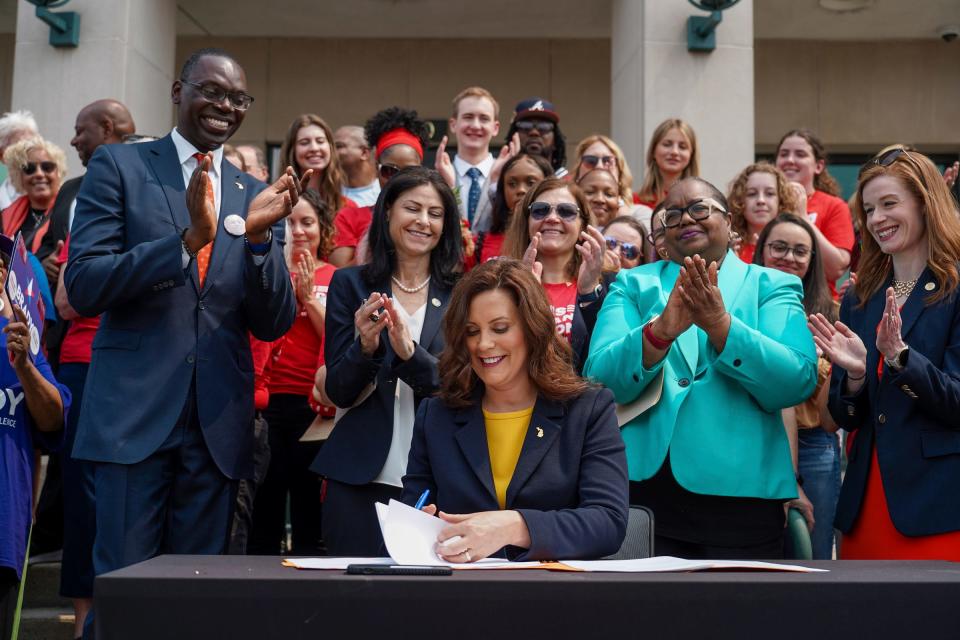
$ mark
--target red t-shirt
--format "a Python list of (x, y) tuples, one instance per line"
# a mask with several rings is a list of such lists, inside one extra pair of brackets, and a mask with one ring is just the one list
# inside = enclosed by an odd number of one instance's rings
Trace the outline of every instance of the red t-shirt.
[(739, 258), (744, 262), (748, 264), (752, 264), (757, 246), (756, 244), (748, 244), (744, 242), (741, 247), (739, 254)]
[[(856, 242), (850, 210), (845, 201), (840, 198), (818, 190), (807, 198), (807, 211), (808, 221), (816, 226), (830, 242), (835, 247), (852, 253)], [(835, 300), (837, 296), (834, 282), (827, 280)]]
[(505, 237), (505, 233), (485, 233), (482, 246), (477, 261), (477, 265), (482, 264), (492, 259), (502, 256), (502, 248)]
[[(274, 343), (270, 375), (268, 383), (269, 392), (293, 394), (309, 397), (312, 392), (316, 370), (323, 363), (322, 350), (322, 336), (317, 334), (305, 310), (298, 310), (298, 314), (292, 327), (284, 337)], [(314, 296), (325, 304), (328, 287), (336, 267), (326, 263), (315, 271), (314, 286)], [(329, 415), (333, 415), (333, 409), (329, 408)]]
[(349, 206), (339, 210), (334, 219), (334, 224), (336, 231), (335, 248), (346, 247), (356, 248), (372, 222), (372, 207), (361, 207)]
[(575, 282), (550, 284), (544, 282), (543, 286), (548, 298), (554, 317), (558, 334), (569, 342), (571, 338), (573, 317), (575, 312), (577, 296), (577, 288)]
[[(61, 345), (60, 364), (75, 363), (90, 364), (92, 356), (92, 343), (100, 323), (100, 316), (91, 318), (79, 317), (72, 320)], [(64, 242), (64, 246), (57, 260), (62, 266), (67, 262), (70, 239), (68, 235)]]
[(251, 334), (249, 338), (253, 362), (254, 378), (254, 403), (257, 410), (264, 410), (269, 405), (269, 381), (272, 350), (272, 343), (258, 340)]

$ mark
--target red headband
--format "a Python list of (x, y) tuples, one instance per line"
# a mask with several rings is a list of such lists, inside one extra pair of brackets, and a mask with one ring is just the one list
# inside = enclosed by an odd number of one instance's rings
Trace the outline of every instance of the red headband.
[(424, 154), (420, 138), (404, 128), (395, 128), (382, 135), (378, 141), (376, 147), (376, 155), (378, 160), (386, 149), (397, 144), (405, 144), (415, 149), (422, 161)]

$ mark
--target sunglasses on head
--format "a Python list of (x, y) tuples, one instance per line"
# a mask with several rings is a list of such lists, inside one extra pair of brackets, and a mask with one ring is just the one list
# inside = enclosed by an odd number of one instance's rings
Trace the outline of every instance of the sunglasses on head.
[(614, 166), (616, 160), (615, 156), (610, 155), (600, 156), (591, 154), (589, 155), (585, 155), (581, 157), (581, 164), (590, 168), (594, 168), (599, 165), (608, 168)]
[(549, 121), (535, 121), (523, 120), (515, 123), (515, 126), (518, 131), (529, 132), (536, 128), (541, 133), (548, 133), (553, 131), (555, 127), (554, 123)]
[(56, 162), (48, 161), (44, 161), (40, 162), (28, 162), (22, 166), (22, 172), (26, 175), (31, 175), (35, 173), (38, 168), (46, 174), (51, 174), (55, 172), (57, 168)]
[(387, 164), (380, 164), (378, 168), (379, 174), (381, 178), (388, 181), (389, 180), (399, 173), (401, 169), (395, 165)]
[(580, 210), (575, 204), (567, 203), (562, 203), (555, 205), (540, 201), (532, 203), (529, 207), (529, 212), (530, 218), (538, 221), (547, 218), (554, 210), (560, 218), (565, 221), (570, 221), (576, 219), (580, 214)]
[(620, 255), (629, 260), (635, 260), (640, 254), (640, 249), (636, 244), (622, 242), (615, 238), (607, 236), (604, 237), (605, 241), (609, 250), (616, 250), (619, 245), (620, 249)]
[(889, 167), (899, 158), (903, 157), (913, 165), (918, 172), (921, 182), (925, 188), (927, 186), (919, 163), (908, 150), (902, 147), (895, 147), (885, 152), (878, 155), (863, 165), (858, 173), (858, 181), (866, 170), (873, 166)]

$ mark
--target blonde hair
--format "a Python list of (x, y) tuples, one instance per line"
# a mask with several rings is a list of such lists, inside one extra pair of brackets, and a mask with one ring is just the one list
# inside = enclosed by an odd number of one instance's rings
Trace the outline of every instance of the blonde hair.
[(39, 149), (45, 152), (56, 165), (58, 176), (61, 182), (67, 174), (67, 163), (65, 153), (55, 144), (39, 137), (34, 137), (17, 142), (6, 149), (3, 156), (3, 161), (7, 167), (11, 183), (17, 192), (21, 193), (25, 191), (23, 179), (23, 166), (29, 162), (28, 157), (30, 152)]
[(806, 217), (806, 212), (800, 210), (800, 201), (783, 172), (768, 162), (759, 162), (746, 166), (731, 183), (727, 197), (732, 229), (746, 239), (747, 226), (744, 214), (748, 178), (755, 172), (766, 173), (775, 176), (778, 202), (778, 210), (773, 213), (774, 217), (780, 213), (791, 213), (802, 217)]
[[(905, 151), (889, 165), (868, 164), (859, 176), (853, 213), (861, 229), (866, 230), (866, 213), (863, 207), (862, 191), (866, 184), (879, 176), (890, 176), (898, 179), (907, 190), (916, 198), (925, 222), (925, 236), (928, 248), (927, 265), (940, 285), (926, 299), (927, 305), (948, 298), (960, 284), (960, 273), (956, 264), (960, 259), (960, 214), (949, 190), (933, 162), (926, 156), (916, 151)], [(862, 308), (868, 299), (880, 290), (892, 271), (892, 257), (882, 252), (873, 235), (866, 231), (862, 236), (862, 252), (857, 271), (858, 279), (855, 290)]]
[(459, 109), (459, 103), (464, 99), (470, 97), (485, 98), (491, 102), (494, 110), (494, 120), (499, 120), (499, 104), (493, 96), (487, 89), (477, 86), (471, 86), (463, 90), (456, 95), (452, 102), (452, 118), (458, 117)]
[(583, 155), (588, 147), (598, 142), (608, 147), (614, 156), (618, 171), (618, 185), (621, 197), (627, 205), (633, 204), (633, 195), (632, 190), (633, 176), (621, 148), (610, 138), (601, 134), (593, 134), (580, 141), (576, 147), (574, 178), (576, 182), (584, 176), (578, 175)]
[(678, 129), (688, 140), (691, 150), (690, 160), (677, 180), (689, 177), (699, 177), (699, 152), (695, 132), (689, 124), (678, 118), (670, 118), (661, 123), (653, 132), (646, 154), (646, 169), (642, 186), (639, 192), (640, 199), (646, 201), (661, 201), (665, 188), (664, 179), (655, 160), (655, 150), (662, 139), (673, 129)]

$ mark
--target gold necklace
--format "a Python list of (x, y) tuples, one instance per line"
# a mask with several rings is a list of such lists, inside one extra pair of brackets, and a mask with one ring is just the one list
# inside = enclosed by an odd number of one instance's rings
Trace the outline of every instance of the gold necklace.
[(892, 283), (896, 297), (908, 297), (917, 284), (918, 279), (903, 281), (894, 279)]

